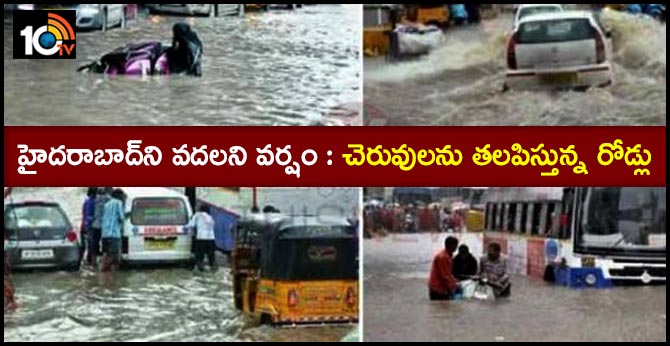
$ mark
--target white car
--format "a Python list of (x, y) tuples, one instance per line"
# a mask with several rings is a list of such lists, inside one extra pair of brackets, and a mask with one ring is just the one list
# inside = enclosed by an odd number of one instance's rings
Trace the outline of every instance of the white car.
[(151, 13), (162, 13), (171, 14), (192, 15), (209, 16), (214, 14), (214, 9), (212, 4), (146, 4)]
[(579, 11), (566, 11), (533, 15), (523, 18), (508, 39), (506, 50), (507, 69), (505, 76), (505, 89), (530, 89), (546, 87), (553, 88), (584, 88), (610, 85), (613, 81), (613, 71), (610, 63), (611, 49), (607, 36), (591, 13)]
[(516, 28), (521, 19), (531, 15), (544, 13), (561, 12), (565, 10), (562, 4), (522, 4), (515, 9), (514, 22), (514, 27)]
[(125, 12), (123, 4), (82, 4), (75, 7), (76, 13), (76, 26), (80, 29), (96, 29), (105, 30), (117, 26), (123, 27), (125, 24)]

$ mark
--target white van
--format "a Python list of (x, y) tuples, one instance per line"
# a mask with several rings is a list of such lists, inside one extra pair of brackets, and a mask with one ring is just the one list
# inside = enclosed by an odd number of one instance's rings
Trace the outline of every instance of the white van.
[(188, 198), (183, 194), (167, 188), (151, 187), (127, 187), (122, 189), (126, 195), (125, 210), (127, 215), (123, 231), (122, 252), (122, 260), (131, 263), (189, 262), (192, 258), (192, 232), (189, 222), (193, 213)]

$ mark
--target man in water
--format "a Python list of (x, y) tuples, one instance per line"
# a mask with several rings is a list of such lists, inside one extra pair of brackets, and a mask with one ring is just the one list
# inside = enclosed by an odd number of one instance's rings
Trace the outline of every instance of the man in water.
[(452, 257), (458, 246), (458, 240), (454, 237), (450, 237), (445, 238), (444, 246), (444, 250), (440, 251), (435, 257), (433, 261), (428, 286), (429, 284), (429, 296), (432, 301), (447, 300), (452, 300), (458, 288), (458, 282), (452, 273), (453, 264), (452, 263)]
[(460, 245), (458, 253), (454, 258), (453, 263), (453, 274), (457, 280), (462, 281), (470, 279), (478, 273), (478, 264), (476, 258), (470, 253), (467, 245)]
[(103, 271), (108, 271), (117, 268), (120, 262), (121, 248), (121, 238), (123, 223), (125, 220), (125, 216), (123, 202), (123, 198), (124, 194), (122, 190), (117, 188), (112, 191), (111, 198), (104, 206), (102, 222), (102, 239), (104, 259)]
[(100, 187), (97, 192), (95, 199), (93, 220), (91, 224), (91, 233), (89, 239), (89, 250), (90, 261), (93, 266), (97, 266), (98, 258), (101, 254), (102, 224), (103, 215), (104, 211), (104, 207), (111, 197), (112, 187)]
[(490, 243), (487, 248), (487, 255), (480, 260), (480, 277), (487, 280), (488, 284), (492, 286), (496, 298), (501, 297), (508, 297), (511, 293), (511, 286), (510, 279), (507, 273), (507, 259), (501, 255), (501, 246), (497, 243)]
[(215, 221), (209, 213), (209, 207), (205, 205), (201, 205), (193, 216), (190, 224), (195, 227), (196, 233), (194, 247), (196, 266), (202, 273), (204, 270), (204, 259), (206, 255), (211, 269), (216, 270), (215, 251), (216, 249), (214, 229), (215, 225)]

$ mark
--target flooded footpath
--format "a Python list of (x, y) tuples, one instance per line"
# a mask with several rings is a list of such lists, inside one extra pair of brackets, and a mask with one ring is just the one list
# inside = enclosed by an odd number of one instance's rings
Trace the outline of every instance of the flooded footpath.
[[(397, 235), (379, 239), (366, 240), (364, 244), (364, 299), (364, 341), (437, 341), (442, 342), (465, 341), (575, 341), (579, 342), (600, 341), (666, 341), (666, 286), (620, 287), (603, 290), (575, 290), (547, 284), (541, 281), (519, 276), (512, 277), (512, 298), (489, 302), (477, 301), (431, 302), (428, 298), (427, 280), (433, 256), (442, 248), (445, 235), (418, 234), (414, 235)], [(481, 242), (477, 235), (460, 236), (461, 241), (470, 246), (474, 254), (481, 254)]]
[[(20, 307), (15, 311), (4, 313), (4, 341), (62, 341), (66, 342), (85, 341), (171, 341), (178, 340), (223, 342), (228, 341), (339, 341), (359, 326), (334, 326), (297, 329), (286, 329), (263, 326), (240, 313), (233, 305), (232, 279), (224, 256), (218, 260), (223, 265), (218, 271), (201, 273), (182, 267), (134, 268), (111, 273), (98, 273), (86, 268), (77, 273), (34, 271), (13, 273), (12, 277)], [(17, 188), (6, 202), (21, 198), (37, 200), (47, 197), (58, 200), (73, 224), (79, 224), (81, 205), (85, 188)], [(302, 209), (301, 202), (310, 200), (313, 190), (303, 189), (291, 195), (289, 189), (269, 189), (263, 191), (264, 199), (288, 208)]]
[[(4, 23), (4, 125), (266, 125), (307, 125), (324, 121), (323, 115), (346, 108), (358, 114), (361, 96), (360, 69), (361, 14), (359, 5), (325, 5), (304, 6), (292, 11), (274, 11), (263, 13), (249, 13), (242, 17), (195, 18), (157, 15), (143, 16), (124, 29), (117, 28), (104, 32), (77, 32), (77, 60), (16, 60), (12, 58), (13, 43), (11, 23)], [(203, 76), (199, 78), (184, 76), (157, 76), (141, 78), (122, 76), (111, 78), (76, 71), (78, 67), (95, 60), (114, 49), (132, 42), (147, 41), (172, 42), (172, 25), (184, 21), (188, 22), (201, 38), (204, 46)]]
[(504, 52), (506, 35), (512, 28), (512, 16), (505, 13), (494, 19), (484, 21), (479, 25), (447, 29), (445, 43), (429, 54), (416, 60), (390, 64), (383, 58), (366, 58), (364, 62), (365, 77), (364, 90), (367, 118), (374, 112), (375, 119), (365, 119), (374, 124), (436, 126), (476, 126), (480, 125), (499, 126), (543, 126), (566, 125), (576, 126), (645, 125), (657, 126), (666, 124), (666, 25), (653, 20), (640, 18), (622, 13), (612, 13), (603, 16), (602, 22), (612, 30), (614, 85), (602, 88), (592, 88), (584, 92), (572, 91), (502, 91), (505, 68)]

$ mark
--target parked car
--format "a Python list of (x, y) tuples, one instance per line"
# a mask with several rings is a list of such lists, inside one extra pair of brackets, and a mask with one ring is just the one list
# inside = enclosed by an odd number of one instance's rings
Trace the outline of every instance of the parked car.
[(80, 267), (80, 234), (72, 225), (66, 214), (58, 203), (42, 201), (28, 201), (17, 203), (13, 202), (5, 205), (4, 213), (5, 217), (4, 224), (7, 240), (4, 246), (5, 253), (12, 269), (50, 268), (77, 271)]
[(146, 4), (149, 9), (150, 13), (154, 13), (175, 14), (197, 16), (209, 16), (214, 14), (214, 9), (212, 4)]
[(548, 87), (553, 88), (577, 88), (610, 85), (613, 81), (613, 73), (610, 61), (611, 52), (610, 41), (592, 13), (581, 11), (566, 11), (531, 15), (521, 20), (508, 39), (506, 50), (507, 66), (504, 85), (505, 89), (522, 89)]

